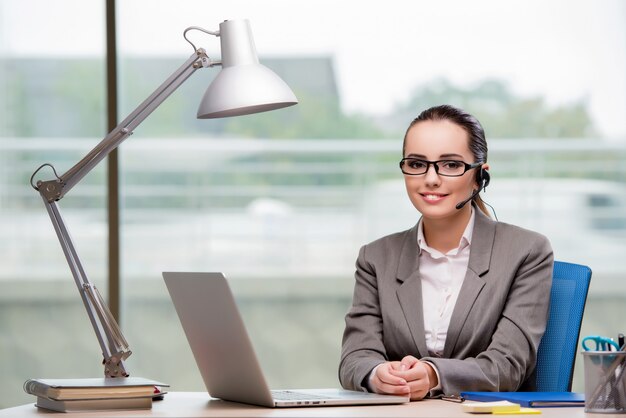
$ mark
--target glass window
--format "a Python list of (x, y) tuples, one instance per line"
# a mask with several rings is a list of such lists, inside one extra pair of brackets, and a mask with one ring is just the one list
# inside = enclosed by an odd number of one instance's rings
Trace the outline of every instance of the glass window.
[[(485, 126), (490, 146), (491, 182), (484, 196), (500, 220), (537, 230), (550, 238), (558, 260), (587, 264), (595, 271), (581, 334), (617, 335), (624, 315), (626, 165), (626, 48), (625, 5), (618, 0), (529, 2), (463, 1), (370, 3), (347, 1), (236, 0), (228, 2), (126, 0), (117, 4), (120, 121), (194, 52), (181, 33), (192, 24), (215, 30), (223, 19), (250, 18), (261, 62), (274, 70), (294, 89), (301, 104), (270, 113), (218, 120), (195, 120), (197, 104), (220, 67), (199, 70), (142, 124), (120, 149), (121, 193), (122, 327), (133, 352), (126, 365), (131, 374), (169, 382), (177, 390), (205, 390), (162, 280), (161, 271), (221, 271), (229, 278), (271, 387), (335, 386), (344, 316), (352, 297), (354, 263), (360, 246), (378, 237), (414, 226), (419, 216), (406, 197), (399, 165), (403, 132), (419, 111), (434, 104), (451, 103), (473, 112)], [(41, 200), (28, 185), (31, 174), (41, 163), (50, 162), (63, 174), (106, 135), (103, 2), (11, 0), (0, 3), (0, 165), (6, 185), (0, 190), (1, 271), (0, 276), (0, 350), (3, 354), (0, 408), (33, 400), (20, 389), (24, 380), (34, 377), (101, 376), (101, 353)], [(59, 204), (91, 280), (103, 290), (107, 272), (105, 170), (103, 162)], [(219, 38), (192, 31), (189, 38), (219, 60)], [(577, 369), (573, 390), (582, 391), (582, 370)], [(42, 179), (54, 178), (51, 170), (43, 169)]]
[[(101, 353), (66, 261), (41, 198), (29, 185), (31, 175), (43, 163), (52, 163), (60, 175), (70, 168), (106, 134), (105, 120), (104, 9), (101, 2), (13, 0), (0, 2), (0, 160), (2, 186), (0, 190), (0, 349), (2, 356), (0, 363), (0, 408), (31, 402), (33, 397), (23, 392), (22, 385), (29, 378), (57, 378), (102, 375)], [(62, 200), (59, 205), (88, 275), (106, 297), (106, 206), (103, 167), (98, 167)], [(35, 179), (48, 180), (55, 178), (51, 169), (45, 167)]]
[[(193, 119), (198, 101), (217, 68), (198, 72), (138, 129), (122, 154), (124, 204), (122, 226), (125, 327), (136, 356), (134, 368), (141, 374), (168, 380), (182, 390), (203, 390), (202, 383), (160, 277), (162, 270), (222, 271), (230, 278), (271, 386), (335, 386), (344, 315), (351, 301), (354, 263), (360, 245), (381, 236), (413, 226), (419, 217), (406, 198), (398, 163), (405, 128), (422, 108), (447, 102), (466, 108), (484, 123), (489, 139), (492, 180), (484, 198), (493, 205), (500, 220), (539, 230), (551, 238), (557, 259), (592, 265), (594, 278), (583, 332), (615, 334), (623, 313), (624, 286), (610, 287), (626, 270), (622, 257), (626, 244), (624, 234), (607, 237), (604, 226), (625, 210), (611, 205), (600, 222), (596, 216), (597, 205), (586, 193), (600, 190), (615, 199), (624, 194), (626, 49), (623, 23), (624, 5), (618, 2), (561, 1), (500, 3), (491, 1), (431, 3), (390, 2), (383, 8), (366, 3), (338, 2), (241, 1), (216, 4), (190, 0), (173, 15), (170, 4), (133, 0), (119, 4), (119, 36), (122, 113), (127, 114), (193, 51), (180, 35), (187, 26), (200, 25), (215, 31), (223, 18), (250, 18), (260, 59), (288, 82), (301, 100), (299, 106), (271, 113), (213, 121)], [(191, 32), (189, 37), (219, 59), (218, 41), (210, 36)], [(609, 322), (600, 311), (622, 312)], [(582, 381), (578, 375), (575, 388), (581, 389)]]

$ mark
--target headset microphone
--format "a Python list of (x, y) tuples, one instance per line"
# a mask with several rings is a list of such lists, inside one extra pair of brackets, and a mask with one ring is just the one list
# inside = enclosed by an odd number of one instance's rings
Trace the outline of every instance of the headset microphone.
[(472, 194), (469, 198), (461, 202), (456, 205), (456, 209), (460, 209), (464, 207), (467, 203), (474, 199), (480, 192), (480, 191), (485, 189), (488, 185), (490, 181), (490, 177), (489, 173), (485, 170), (481, 168), (477, 174), (477, 178), (478, 182), (481, 186), (475, 191)]
[(479, 188), (468, 198), (465, 200), (461, 202), (456, 205), (456, 209), (461, 209), (466, 204), (470, 201), (472, 200), (480, 193), (481, 189), (482, 188)]

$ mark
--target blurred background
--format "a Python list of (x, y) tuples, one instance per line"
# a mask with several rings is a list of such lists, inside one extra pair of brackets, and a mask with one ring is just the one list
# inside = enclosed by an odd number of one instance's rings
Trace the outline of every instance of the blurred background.
[[(230, 280), (271, 387), (338, 387), (337, 370), (345, 314), (351, 302), (355, 260), (360, 246), (381, 236), (412, 227), (420, 217), (407, 199), (398, 165), (405, 128), (422, 109), (446, 102), (463, 108), (481, 119), (488, 138), (492, 181), (483, 198), (494, 207), (499, 220), (539, 231), (551, 239), (556, 259), (590, 265), (593, 276), (581, 334), (615, 336), (625, 328), (626, 302), (626, 3), (618, 0), (444, 1), (336, 1), (236, 0), (217, 2), (194, 0), (123, 0), (116, 5), (119, 112), (120, 121), (194, 52), (181, 35), (186, 26), (198, 25), (214, 31), (223, 19), (250, 18), (260, 59), (291, 85), (301, 104), (275, 112), (223, 120), (195, 120), (200, 97), (218, 69), (198, 71), (136, 130), (132, 138), (120, 147), (120, 190), (121, 326), (133, 352), (126, 365), (131, 374), (169, 382), (173, 391), (201, 391), (205, 389), (161, 277), (161, 271), (222, 271)], [(0, 388), (0, 408), (33, 401), (21, 388), (27, 378), (97, 377), (103, 374), (99, 347), (41, 199), (29, 185), (30, 175), (46, 161), (63, 174), (107, 134), (105, 1), (55, 0), (0, 0)], [(102, 163), (59, 203), (88, 275), (106, 297), (109, 264), (106, 163)], [(219, 60), (219, 39), (194, 31), (189, 38)], [(573, 390), (583, 391), (582, 358), (578, 356)], [(50, 170), (44, 171), (42, 179), (54, 178)]]

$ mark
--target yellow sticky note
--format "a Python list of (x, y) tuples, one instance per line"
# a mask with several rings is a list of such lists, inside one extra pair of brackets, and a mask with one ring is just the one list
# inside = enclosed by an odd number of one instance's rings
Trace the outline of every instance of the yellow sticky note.
[(492, 412), (493, 415), (532, 415), (541, 414), (541, 410), (532, 408), (520, 408), (519, 410), (510, 412), (506, 412), (496, 411)]

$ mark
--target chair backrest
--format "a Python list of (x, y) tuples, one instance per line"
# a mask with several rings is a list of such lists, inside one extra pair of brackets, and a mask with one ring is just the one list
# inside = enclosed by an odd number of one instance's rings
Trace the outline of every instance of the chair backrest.
[(538, 352), (536, 375), (537, 391), (544, 392), (550, 392), (571, 391), (573, 372), (581, 324), (591, 276), (591, 271), (589, 267), (581, 265), (555, 261), (554, 265), (553, 280), (551, 291), (549, 317), (546, 330), (539, 347)]

